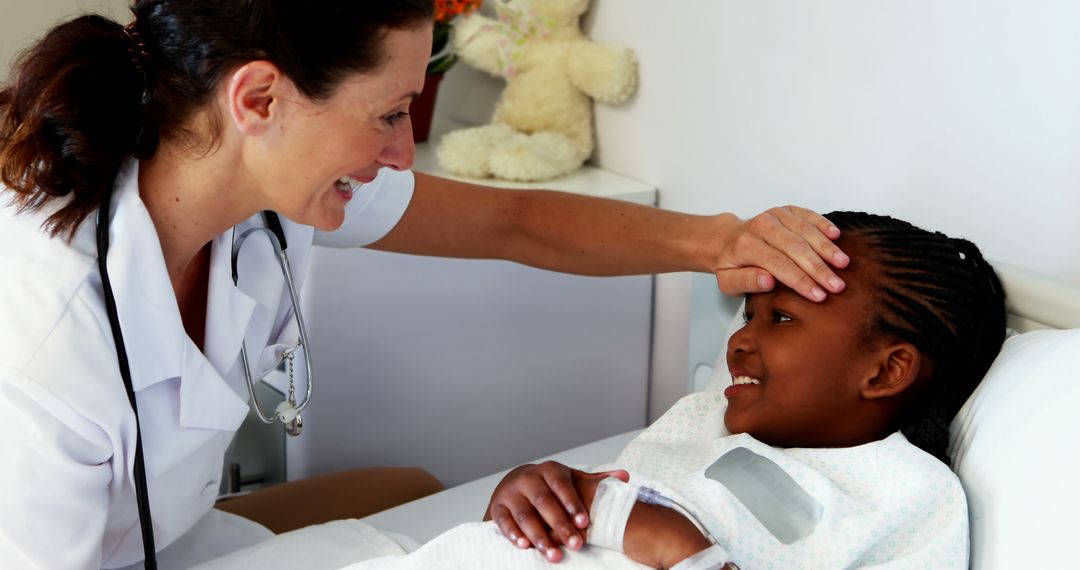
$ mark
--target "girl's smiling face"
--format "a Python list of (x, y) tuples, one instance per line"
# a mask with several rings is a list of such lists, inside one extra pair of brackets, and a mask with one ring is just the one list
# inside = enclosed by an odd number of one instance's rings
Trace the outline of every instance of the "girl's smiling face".
[[(869, 293), (869, 272), (857, 268), (860, 251), (851, 251), (852, 264), (843, 277), (848, 284), (844, 292), (819, 303), (809, 302), (790, 289), (781, 287), (771, 292), (746, 296), (745, 325), (731, 337), (727, 350), (727, 361), (734, 383), (724, 391), (729, 401), (724, 421), (732, 433), (747, 433), (768, 444), (784, 447), (835, 447), (857, 445), (876, 438), (867, 434), (881, 431), (881, 411), (865, 397), (867, 383), (881, 373), (887, 344), (870, 334), (870, 311), (873, 297)], [(850, 240), (846, 240), (845, 251), (859, 249)]]

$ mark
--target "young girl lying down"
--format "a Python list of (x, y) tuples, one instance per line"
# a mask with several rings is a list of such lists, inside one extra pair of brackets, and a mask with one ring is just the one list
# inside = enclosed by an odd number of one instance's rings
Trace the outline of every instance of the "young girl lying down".
[[(995, 272), (972, 243), (923, 230), (890, 217), (836, 211), (825, 216), (844, 232), (838, 245), (852, 257), (844, 276), (848, 289), (820, 304), (806, 302), (787, 288), (746, 297), (744, 326), (730, 338), (726, 353), (731, 382), (722, 393), (706, 391), (685, 397), (625, 449), (615, 464), (629, 471), (629, 484), (609, 479), (600, 484), (609, 500), (596, 500), (598, 478), (557, 464), (518, 467), (505, 478), (493, 494), (488, 513), (506, 537), (520, 546), (536, 545), (551, 560), (560, 559), (557, 543), (576, 548), (581, 536), (565, 513), (591, 516), (587, 537), (652, 567), (718, 567), (729, 560), (742, 568), (968, 567), (967, 505), (959, 481), (948, 468), (948, 424), (992, 364), (1005, 335), (1004, 296)], [(633, 485), (645, 485), (681, 502), (705, 528), (706, 534), (676, 510), (637, 501)], [(609, 529), (624, 525), (624, 534)]]
[(836, 211), (826, 217), (844, 232), (838, 244), (852, 259), (842, 274), (848, 288), (821, 303), (811, 303), (787, 288), (746, 297), (744, 325), (730, 339), (726, 354), (732, 382), (722, 390), (707, 390), (687, 396), (635, 439), (606, 472), (586, 473), (552, 462), (518, 467), (505, 477), (491, 497), (487, 522), (457, 526), (410, 554), (354, 564), (352, 570), (424, 568), (547, 568), (557, 560), (565, 568), (720, 568), (731, 562), (741, 568), (966, 568), (968, 563), (968, 517), (961, 484), (948, 467), (948, 424), (989, 368), (1004, 341), (1004, 295), (994, 271), (972, 243), (923, 230), (891, 217)]

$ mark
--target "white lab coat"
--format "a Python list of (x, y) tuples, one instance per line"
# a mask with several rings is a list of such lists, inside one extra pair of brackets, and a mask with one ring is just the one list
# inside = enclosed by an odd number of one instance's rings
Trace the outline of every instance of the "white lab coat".
[[(120, 568), (143, 560), (132, 473), (136, 425), (119, 372), (115, 347), (105, 310), (97, 262), (94, 215), (82, 224), (70, 245), (61, 238), (49, 238), (40, 227), (46, 213), (16, 215), (4, 192), (0, 207), (0, 362), (0, 446), (4, 467), (0, 472), (0, 568)], [(118, 179), (114, 196), (108, 266), (137, 397), (155, 538), (159, 551), (176, 541), (200, 521), (215, 527), (211, 533), (226, 550), (230, 525), (240, 535), (260, 532), (248, 522), (218, 515), (207, 517), (218, 494), (224, 451), (248, 412), (248, 393), (239, 361), (240, 342), (245, 339), (252, 362), (289, 327), (291, 304), (278, 264), (267, 241), (254, 237), (245, 244), (239, 264), (240, 284), (234, 288), (231, 278), (231, 230), (216, 238), (212, 245), (204, 355), (185, 333), (154, 226), (137, 191), (137, 162), (129, 161)], [(359, 189), (349, 205), (344, 226), (330, 235), (282, 219), (292, 266), (298, 286), (305, 275), (312, 243), (361, 246), (383, 237), (401, 218), (412, 196), (413, 175), (384, 169), (377, 180)], [(199, 560), (172, 551), (167, 558), (183, 565)], [(262, 225), (260, 215), (238, 226)]]

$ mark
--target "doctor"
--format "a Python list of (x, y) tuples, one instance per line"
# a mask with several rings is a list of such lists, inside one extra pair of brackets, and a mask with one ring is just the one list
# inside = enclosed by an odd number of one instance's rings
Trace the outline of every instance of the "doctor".
[(140, 422), (155, 547), (163, 564), (181, 566), (244, 545), (243, 533), (258, 533), (259, 525), (211, 510), (218, 491), (224, 451), (249, 408), (239, 347), (245, 342), (253, 366), (265, 347), (284, 341), (292, 319), (290, 297), (270, 248), (256, 245), (239, 260), (240, 284), (232, 284), (230, 246), (242, 230), (263, 226), (262, 210), (280, 212), (296, 283), (302, 281), (312, 243), (442, 256), (500, 258), (555, 270), (594, 275), (687, 271), (714, 272), (725, 293), (767, 290), (779, 279), (815, 301), (844, 287), (825, 262), (841, 268), (848, 260), (831, 242), (840, 233), (814, 212), (792, 207), (774, 209), (744, 223), (732, 215), (695, 216), (555, 192), (507, 191), (438, 179), (409, 171), (414, 153), (407, 107), (422, 87), (431, 43), (431, 0), (302, 3), (285, 0), (139, 0), (129, 27), (90, 15), (58, 26), (21, 58), (0, 97), (0, 243), (0, 415), (6, 426), (0, 433), (0, 566), (15, 568), (117, 568), (140, 563), (144, 554), (134, 487), (136, 422), (118, 367), (118, 355), (106, 309), (95, 238), (98, 208), (110, 192), (107, 268), (126, 351)]

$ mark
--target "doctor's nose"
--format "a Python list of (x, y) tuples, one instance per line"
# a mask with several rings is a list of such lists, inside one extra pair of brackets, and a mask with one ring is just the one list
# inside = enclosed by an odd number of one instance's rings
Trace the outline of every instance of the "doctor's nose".
[(406, 117), (409, 122), (406, 128), (401, 127), (394, 129), (393, 137), (378, 155), (377, 159), (380, 164), (400, 171), (409, 169), (413, 163), (415, 155), (415, 145), (412, 132), (411, 118)]

